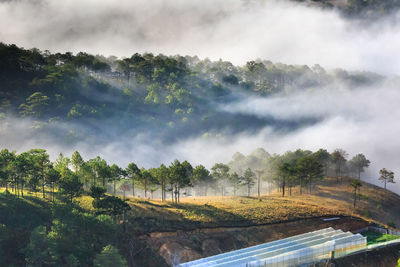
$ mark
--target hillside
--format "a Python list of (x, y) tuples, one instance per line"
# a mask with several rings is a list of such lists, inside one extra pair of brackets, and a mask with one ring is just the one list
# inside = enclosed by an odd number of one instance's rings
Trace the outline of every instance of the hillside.
[(83, 143), (90, 145), (124, 139), (138, 138), (144, 133), (151, 138), (167, 143), (195, 136), (218, 136), (257, 131), (268, 125), (279, 130), (290, 130), (317, 122), (318, 118), (288, 119), (255, 116), (251, 114), (235, 114), (222, 108), (245, 97), (267, 96), (323, 87), (334, 82), (339, 82), (354, 88), (372, 86), (382, 81), (382, 76), (365, 72), (348, 72), (340, 69), (329, 73), (320, 66), (287, 65), (266, 60), (249, 61), (244, 66), (236, 66), (227, 61), (212, 61), (191, 56), (178, 56), (154, 55), (150, 53), (136, 54), (126, 58), (107, 57), (81, 52), (75, 55), (69, 52), (54, 54), (34, 48), (26, 49), (17, 46), (0, 43), (0, 120), (3, 126), (0, 130), (0, 136), (5, 139), (15, 137), (15, 131), (20, 133), (14, 145), (19, 146), (19, 138), (35, 140), (36, 144), (46, 146), (50, 143), (73, 145)]
[(166, 231), (174, 231), (180, 229), (194, 229), (204, 227), (223, 227), (256, 225), (274, 223), (314, 217), (339, 215), (360, 217), (365, 220), (385, 225), (392, 220), (396, 225), (400, 225), (400, 207), (395, 203), (400, 203), (400, 196), (390, 191), (385, 192), (382, 188), (363, 182), (359, 201), (355, 210), (353, 208), (353, 194), (348, 180), (344, 179), (342, 184), (337, 185), (335, 178), (330, 178), (321, 185), (316, 186), (313, 194), (304, 194), (300, 195), (297, 189), (293, 189), (292, 195), (282, 198), (280, 193), (274, 192), (269, 195), (264, 195), (259, 199), (255, 197), (235, 197), (231, 196), (223, 197), (219, 196), (209, 197), (194, 197), (182, 198), (180, 204), (175, 204), (153, 200), (128, 199), (128, 203), (132, 206), (132, 210), (128, 215), (129, 221), (133, 221), (138, 227), (139, 232)]
[[(399, 207), (393, 203), (400, 203), (400, 196), (367, 183), (363, 183), (360, 200), (355, 211), (352, 207), (353, 200), (351, 190), (346, 179), (338, 186), (335, 178), (329, 178), (316, 187), (313, 194), (298, 194), (296, 187), (292, 191), (292, 195), (282, 198), (278, 192), (273, 192), (269, 195), (264, 195), (259, 199), (255, 197), (192, 197), (182, 198), (179, 204), (157, 200), (129, 199), (128, 202), (132, 209), (126, 213), (127, 224), (124, 231), (105, 220), (96, 221), (92, 204), (93, 199), (89, 195), (76, 198), (75, 209), (71, 214), (67, 207), (60, 204), (52, 204), (50, 200), (34, 196), (37, 194), (26, 191), (23, 199), (18, 200), (0, 193), (2, 203), (0, 221), (7, 233), (7, 237), (0, 240), (6, 254), (6, 262), (21, 263), (25, 246), (33, 229), (41, 225), (52, 225), (53, 232), (68, 233), (67, 229), (57, 225), (57, 218), (64, 218), (65, 226), (91, 223), (95, 227), (83, 236), (88, 236), (92, 233), (102, 241), (92, 253), (98, 252), (105, 242), (115, 242), (116, 235), (102, 232), (113, 228), (118, 238), (126, 241), (117, 243), (122, 255), (137, 263), (146, 264), (152, 263), (162, 266), (173, 261), (172, 256), (178, 254), (186, 260), (265, 242), (315, 229), (330, 226), (347, 230), (356, 230), (366, 226), (370, 222), (385, 224), (390, 220), (399, 225), (400, 219)], [(333, 217), (340, 217), (340, 221), (324, 222), (320, 218)], [(221, 244), (234, 244), (234, 247), (226, 246)], [(14, 210), (20, 211), (12, 216)], [(71, 247), (71, 254), (76, 249)], [(74, 233), (69, 233), (73, 239)], [(92, 242), (90, 237), (86, 242)], [(223, 239), (230, 240), (225, 243)]]
[[(227, 251), (270, 241), (280, 238), (330, 226), (345, 230), (356, 230), (364, 227), (372, 222), (384, 225), (391, 220), (398, 226), (400, 222), (400, 215), (399, 206), (393, 203), (400, 203), (400, 196), (370, 184), (363, 182), (360, 199), (355, 210), (353, 208), (353, 195), (348, 180), (344, 179), (342, 184), (336, 185), (336, 179), (330, 178), (322, 185), (318, 185), (312, 194), (299, 195), (298, 190), (293, 190), (292, 196), (282, 198), (278, 192), (263, 196), (259, 199), (255, 197), (207, 197), (183, 198), (181, 203), (177, 205), (156, 201), (128, 200), (133, 208), (128, 217), (133, 231), (154, 250), (159, 252), (170, 265), (175, 260), (187, 261)], [(342, 218), (336, 222), (324, 222), (320, 219), (333, 216)]]

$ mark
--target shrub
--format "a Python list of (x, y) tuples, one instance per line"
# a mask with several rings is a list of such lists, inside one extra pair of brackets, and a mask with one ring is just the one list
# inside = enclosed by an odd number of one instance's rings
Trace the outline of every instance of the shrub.
[(396, 224), (392, 221), (388, 221), (387, 224), (387, 226), (394, 228), (396, 228)]
[(372, 216), (371, 211), (369, 210), (365, 210), (364, 212), (364, 216), (368, 218), (371, 218)]

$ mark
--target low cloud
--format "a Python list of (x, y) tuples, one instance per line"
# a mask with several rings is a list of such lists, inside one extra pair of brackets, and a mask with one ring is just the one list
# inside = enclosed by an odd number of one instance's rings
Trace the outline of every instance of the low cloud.
[(187, 55), (197, 55), (203, 58), (208, 57), (216, 60), (220, 58), (239, 64), (258, 58), (292, 64), (319, 64), (328, 68), (342, 68), (354, 70), (366, 70), (389, 74), (399, 74), (400, 64), (400, 30), (399, 15), (394, 15), (371, 24), (345, 19), (335, 10), (311, 8), (301, 3), (285, 1), (234, 1), (214, 0), (177, 0), (173, 1), (163, 0), (116, 1), (74, 0), (59, 1), (43, 0), (16, 0), (0, 2), (0, 40), (4, 42), (54, 51), (85, 51), (107, 55), (128, 56), (136, 52), (146, 52)]

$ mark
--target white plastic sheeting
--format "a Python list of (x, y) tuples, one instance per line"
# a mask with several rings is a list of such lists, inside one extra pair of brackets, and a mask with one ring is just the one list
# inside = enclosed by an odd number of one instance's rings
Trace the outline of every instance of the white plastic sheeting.
[(367, 242), (365, 237), (358, 234), (355, 235), (349, 232), (345, 232), (331, 228), (327, 228), (320, 230), (299, 235), (259, 245), (233, 251), (201, 259), (185, 263), (178, 265), (181, 267), (209, 267), (213, 266), (218, 267), (231, 267), (284, 266), (293, 266), (306, 264), (323, 261), (337, 255), (339, 257), (343, 256), (347, 253), (352, 253), (358, 250), (365, 248)]

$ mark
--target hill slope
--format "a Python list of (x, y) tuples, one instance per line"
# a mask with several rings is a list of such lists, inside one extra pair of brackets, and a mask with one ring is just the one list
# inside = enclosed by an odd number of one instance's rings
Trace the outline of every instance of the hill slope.
[[(316, 187), (313, 194), (306, 194), (300, 195), (295, 189), (292, 196), (282, 198), (278, 192), (263, 196), (259, 199), (254, 197), (207, 197), (183, 198), (181, 204), (177, 205), (155, 201), (144, 201), (135, 199), (129, 201), (133, 208), (129, 216), (132, 229), (141, 240), (165, 259), (167, 265), (171, 265), (232, 250), (250, 246), (326, 227), (333, 227), (338, 229), (354, 231), (363, 228), (372, 222), (382, 224), (392, 221), (399, 225), (400, 221), (400, 214), (399, 210), (400, 196), (367, 183), (363, 183), (356, 209), (353, 208), (353, 195), (347, 179), (343, 179), (342, 183), (338, 185), (335, 179), (329, 177), (325, 183)], [(342, 218), (336, 221), (325, 222), (320, 219), (333, 216)], [(370, 266), (375, 266), (374, 261), (370, 260)]]
[(400, 200), (400, 196), (390, 191), (385, 192), (382, 188), (364, 182), (358, 197), (356, 209), (353, 209), (353, 193), (348, 179), (344, 179), (341, 184), (337, 184), (335, 178), (327, 178), (323, 184), (316, 186), (312, 194), (299, 194), (297, 187), (293, 190), (292, 195), (284, 198), (278, 192), (274, 192), (269, 195), (264, 195), (259, 199), (255, 197), (217, 197), (196, 197), (182, 198), (181, 203), (177, 205), (166, 202), (134, 199), (128, 200), (132, 206), (132, 210), (128, 216), (130, 221), (135, 221), (138, 232), (165, 231), (172, 231), (182, 229), (193, 229), (201, 227), (215, 227), (244, 226), (266, 224), (322, 216), (340, 215), (360, 217), (368, 221), (385, 224), (391, 221), (398, 225), (400, 225)]

